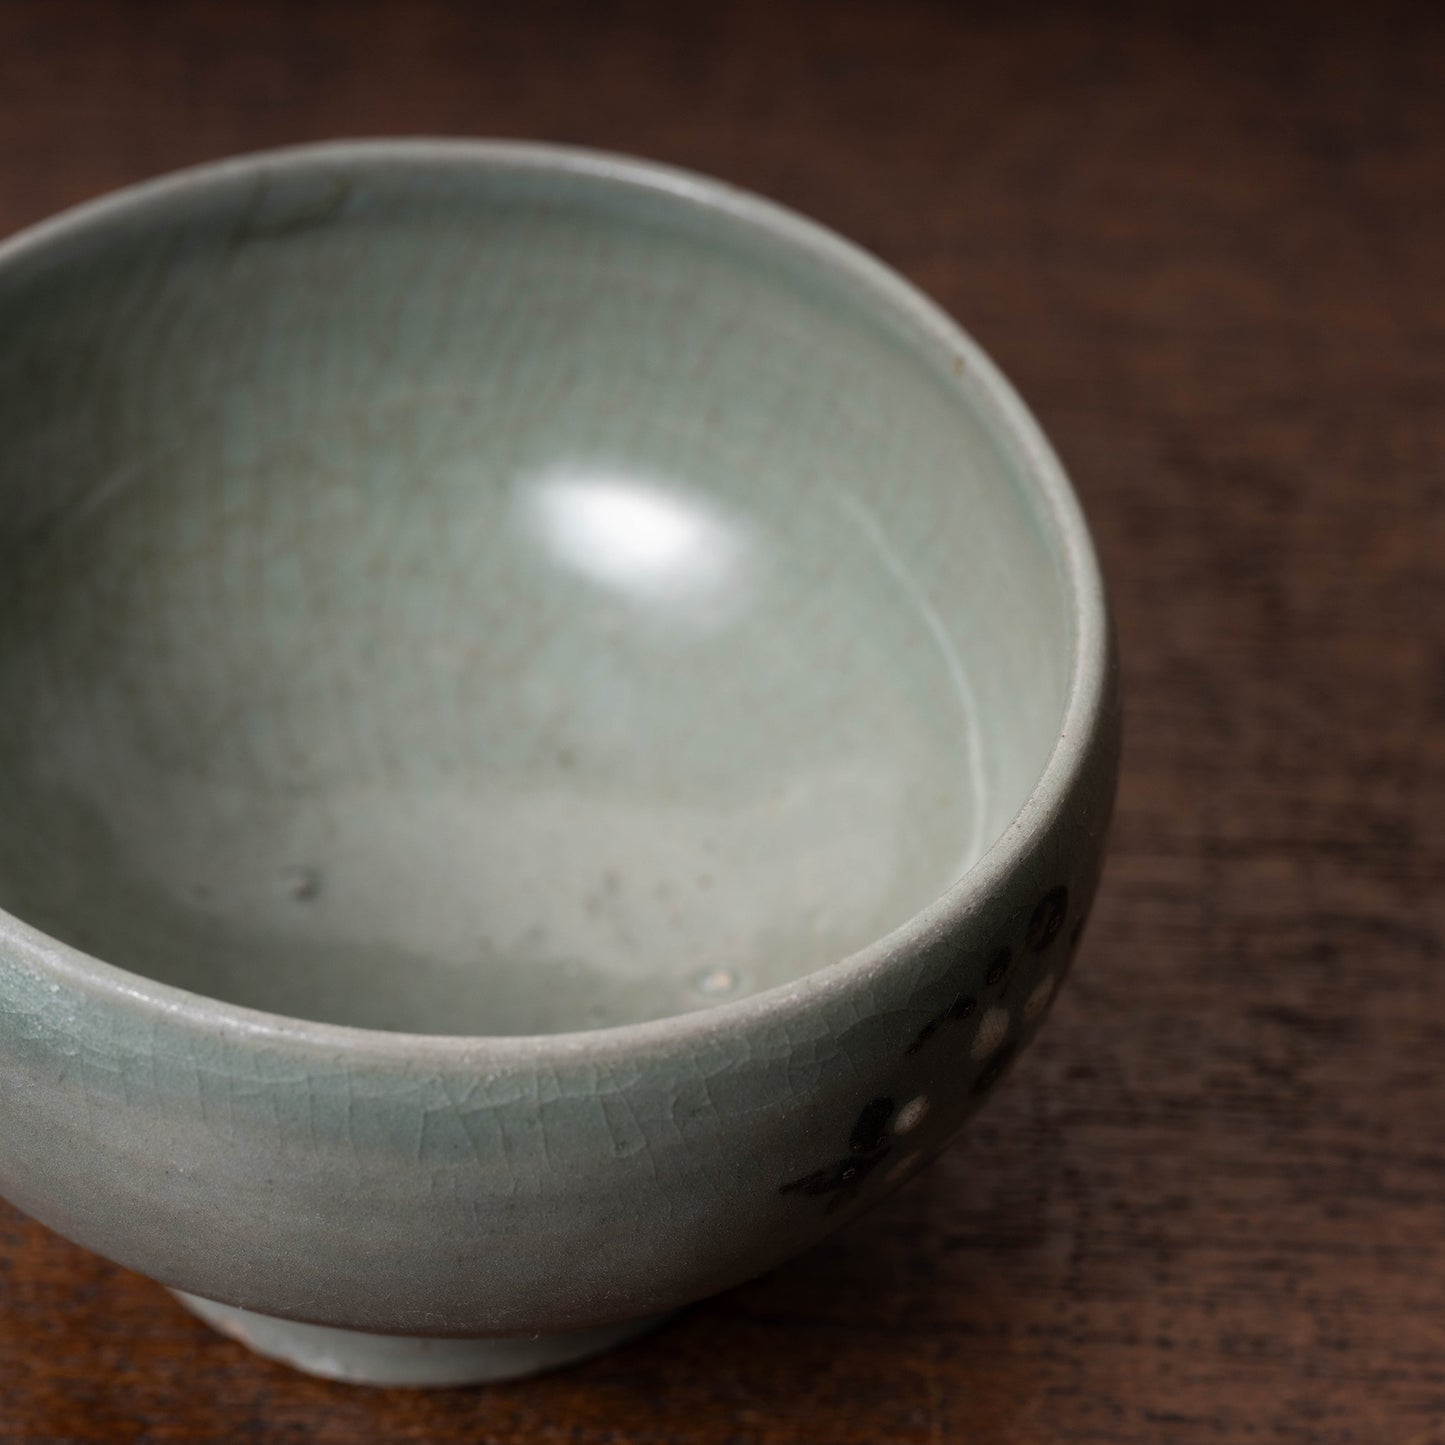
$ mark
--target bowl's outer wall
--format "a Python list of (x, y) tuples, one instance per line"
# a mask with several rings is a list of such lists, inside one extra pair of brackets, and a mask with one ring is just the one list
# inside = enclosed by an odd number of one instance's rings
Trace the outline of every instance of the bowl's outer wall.
[(158, 1007), (154, 998), (66, 981), (0, 930), (0, 1193), (50, 1227), (113, 1260), (187, 1292), (273, 1315), (338, 1326), (439, 1336), (576, 1329), (671, 1309), (746, 1279), (810, 1245), (939, 1152), (1037, 1028), (1069, 963), (1097, 883), (1118, 768), (1118, 704), (1112, 659), (1090, 737), (1068, 740), (1078, 760), (1068, 783), (1034, 819), (1018, 866), (959, 910), (863, 967), (843, 967), (829, 986), (778, 989), (763, 1008), (722, 1008), (643, 1031), (527, 1041), (396, 1040), (395, 1049), (347, 1048), (344, 1029), (316, 1037), (229, 1009), (199, 1028), (194, 1010)]

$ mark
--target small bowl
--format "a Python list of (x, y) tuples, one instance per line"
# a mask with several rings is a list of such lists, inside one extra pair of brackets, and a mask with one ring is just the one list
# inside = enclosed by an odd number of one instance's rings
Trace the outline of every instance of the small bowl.
[(314, 146), (190, 170), (78, 209), (0, 247), (0, 1162), (0, 1193), (66, 1237), (164, 1283), (222, 1331), (315, 1374), (379, 1383), (448, 1384), (504, 1378), (577, 1360), (802, 1251), (937, 1155), (1036, 1032), (1069, 965), (1095, 888), (1116, 777), (1117, 708), (1106, 603), (1085, 526), (1058, 463), (1020, 402), (970, 339), (899, 278), (838, 238), (766, 202), (682, 172), (610, 156), (522, 144), (390, 142)]

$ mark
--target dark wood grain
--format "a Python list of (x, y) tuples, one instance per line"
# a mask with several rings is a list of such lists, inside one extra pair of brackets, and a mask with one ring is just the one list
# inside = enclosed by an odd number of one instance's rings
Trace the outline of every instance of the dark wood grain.
[(1430, 7), (966, 7), (940, 4), (520, 5), (393, 3), (93, 5), (17, 0), (0, 7), (0, 231), (143, 175), (228, 152), (334, 134), (459, 133), (548, 137), (646, 153), (716, 173), (807, 210), (879, 251), (964, 320), (1031, 399), (1073, 469), (1111, 577), (1126, 670), (1129, 737), (1113, 859), (1080, 966), (1039, 1046), (958, 1147), (930, 1174), (821, 1249), (627, 1349), (555, 1378), (438, 1396), (332, 1388), (263, 1363), (189, 1319), (156, 1287), (98, 1261), (0, 1206), (0, 1440), (358, 1442), (1097, 1442), (1292, 1441), (1424, 1445), (1445, 1440), (1445, 205), (1445, 21)]

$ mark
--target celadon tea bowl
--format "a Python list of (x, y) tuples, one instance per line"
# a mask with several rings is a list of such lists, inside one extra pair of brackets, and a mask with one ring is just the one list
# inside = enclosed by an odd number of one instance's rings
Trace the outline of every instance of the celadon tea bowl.
[(1115, 783), (1117, 716), (1108, 623), (1097, 567), (1074, 497), (1034, 422), (974, 343), (905, 283), (847, 243), (770, 204), (696, 177), (620, 158), (530, 145), (408, 142), (315, 146), (205, 167), (121, 193), (18, 236), (0, 256), (0, 1193), (58, 1232), (172, 1288), (205, 1318), (264, 1352), (322, 1374), (381, 1383), (445, 1384), (501, 1378), (576, 1360), (801, 1251), (937, 1155), (1032, 1037), (1067, 969), (1095, 888)]

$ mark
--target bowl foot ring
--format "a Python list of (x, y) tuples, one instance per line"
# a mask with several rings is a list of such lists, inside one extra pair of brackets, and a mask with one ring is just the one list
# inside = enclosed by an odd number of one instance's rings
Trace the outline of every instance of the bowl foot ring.
[(245, 1345), (259, 1355), (321, 1378), (375, 1386), (442, 1388), (505, 1381), (559, 1369), (619, 1346), (664, 1322), (664, 1314), (600, 1328), (549, 1335), (475, 1339), (436, 1338), (374, 1334), (291, 1321), (217, 1303), (177, 1291), (171, 1291), (184, 1306), (215, 1329)]

